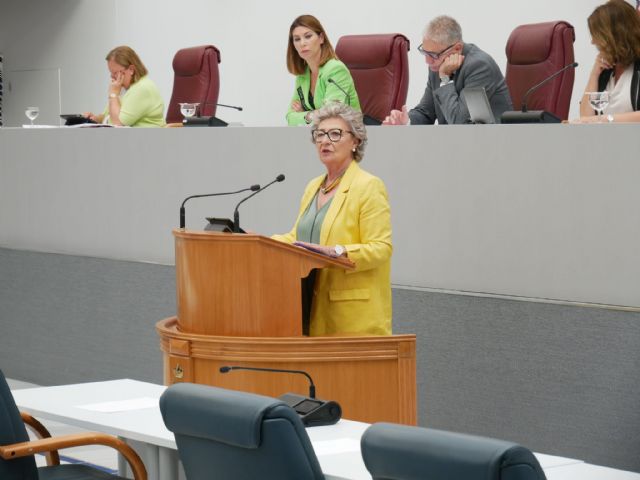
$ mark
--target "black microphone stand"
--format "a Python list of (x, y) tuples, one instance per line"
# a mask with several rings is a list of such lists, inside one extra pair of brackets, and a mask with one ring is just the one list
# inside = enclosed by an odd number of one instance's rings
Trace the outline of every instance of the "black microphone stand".
[(180, 210), (179, 221), (180, 229), (184, 229), (186, 224), (186, 216), (185, 205), (187, 201), (194, 198), (198, 198), (218, 196), (231, 195), (240, 193), (251, 190), (252, 191), (260, 191), (260, 184), (255, 184), (250, 187), (235, 191), (231, 192), (216, 193), (204, 194), (193, 195), (185, 198), (181, 205)]

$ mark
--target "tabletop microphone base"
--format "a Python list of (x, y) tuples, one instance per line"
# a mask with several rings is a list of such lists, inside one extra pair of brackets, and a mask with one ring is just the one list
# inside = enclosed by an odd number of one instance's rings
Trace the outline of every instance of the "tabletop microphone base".
[(286, 393), (278, 397), (278, 398), (295, 410), (306, 427), (333, 425), (340, 420), (342, 413), (340, 405), (334, 401), (327, 401), (316, 398), (312, 398), (292, 393)]

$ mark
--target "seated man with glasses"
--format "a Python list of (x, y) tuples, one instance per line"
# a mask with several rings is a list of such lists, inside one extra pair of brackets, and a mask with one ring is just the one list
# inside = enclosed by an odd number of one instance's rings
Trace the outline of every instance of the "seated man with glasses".
[(512, 110), (512, 104), (507, 86), (502, 73), (493, 58), (473, 44), (463, 42), (461, 28), (456, 20), (447, 16), (439, 16), (432, 20), (425, 29), (423, 41), (418, 50), (424, 57), (429, 68), (428, 81), (423, 98), (417, 106), (409, 111), (404, 107), (400, 110), (392, 110), (383, 123), (387, 125), (434, 124), (437, 119), (438, 124), (459, 124), (470, 123), (470, 117), (465, 103), (461, 97), (462, 89), (469, 87), (484, 87), (495, 119), (500, 119), (504, 111)]

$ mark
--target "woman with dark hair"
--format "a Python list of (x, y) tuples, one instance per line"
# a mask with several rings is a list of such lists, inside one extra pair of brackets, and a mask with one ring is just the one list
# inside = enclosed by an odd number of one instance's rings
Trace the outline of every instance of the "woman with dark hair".
[(340, 101), (349, 105), (359, 111), (360, 105), (351, 74), (346, 66), (338, 59), (322, 25), (313, 15), (303, 15), (296, 18), (290, 27), (287, 54), (287, 65), (289, 72), (296, 76), (295, 89), (289, 108), (287, 119), (288, 125), (298, 125), (311, 123), (311, 112), (321, 107), (329, 100)]
[(580, 104), (580, 122), (590, 123), (599, 121), (596, 113), (589, 104), (588, 93), (607, 91), (609, 95), (609, 102), (603, 113), (609, 122), (640, 122), (640, 16), (633, 6), (623, 0), (609, 0), (608, 2), (597, 7), (587, 20), (593, 43), (599, 52), (593, 65), (585, 91)]
[(164, 103), (158, 87), (147, 75), (148, 71), (135, 51), (127, 46), (120, 46), (111, 50), (106, 57), (107, 65), (111, 78), (109, 88), (108, 104), (103, 113), (95, 115), (90, 112), (85, 113), (84, 116), (98, 123), (106, 123), (118, 126), (145, 127), (160, 127), (165, 126), (164, 113)]

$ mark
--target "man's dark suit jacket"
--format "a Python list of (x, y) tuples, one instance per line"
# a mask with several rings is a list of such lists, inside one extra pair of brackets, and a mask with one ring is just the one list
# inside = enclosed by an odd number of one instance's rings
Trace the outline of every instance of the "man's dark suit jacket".
[(437, 118), (439, 124), (462, 124), (470, 122), (470, 117), (466, 105), (459, 95), (465, 87), (484, 87), (486, 91), (495, 119), (499, 122), (503, 112), (513, 109), (509, 92), (502, 73), (493, 58), (473, 44), (464, 44), (462, 53), (465, 57), (462, 66), (453, 76), (454, 82), (440, 88), (439, 73), (429, 70), (428, 83), (423, 97), (418, 105), (408, 113), (412, 124), (434, 124)]

